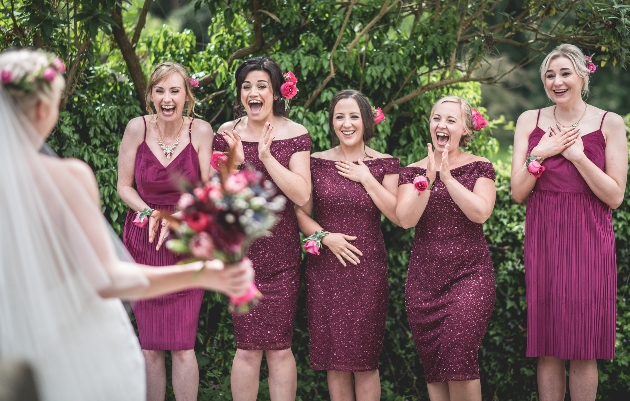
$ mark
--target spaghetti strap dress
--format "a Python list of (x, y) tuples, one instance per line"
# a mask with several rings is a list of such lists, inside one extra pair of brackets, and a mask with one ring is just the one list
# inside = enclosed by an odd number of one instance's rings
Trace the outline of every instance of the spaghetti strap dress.
[[(196, 337), (199, 313), (204, 292), (202, 288), (193, 288), (162, 296), (133, 302), (132, 307), (138, 327), (139, 339), (142, 349), (151, 350), (184, 350), (193, 349)], [(182, 151), (166, 166), (162, 165), (146, 143), (146, 119), (142, 116), (145, 125), (144, 140), (137, 149), (134, 176), (136, 189), (139, 195), (150, 208), (174, 212), (181, 193), (174, 183), (181, 178), (194, 183), (200, 181), (200, 169), (198, 155), (190, 141)], [(134, 225), (135, 211), (129, 210), (124, 224), (123, 242), (133, 258), (138, 263), (157, 267), (175, 264), (187, 256), (174, 254), (164, 246), (155, 251), (156, 243), (150, 244), (148, 238), (148, 225), (141, 229)], [(193, 120), (188, 129), (191, 138)]]
[[(315, 217), (324, 230), (358, 237), (351, 243), (362, 252), (359, 266), (348, 263), (345, 268), (328, 247), (322, 247), (319, 255), (307, 254), (305, 273), (307, 292), (307, 306), (311, 369), (318, 370), (353, 371), (369, 371), (377, 369), (383, 343), (389, 296), (387, 254), (381, 227), (381, 212), (362, 185), (339, 175), (334, 161), (311, 157), (311, 168), (313, 184), (313, 201)], [(400, 167), (399, 159), (389, 157), (364, 160), (365, 164), (378, 182), (382, 182), (386, 174), (398, 174)]]
[[(247, 255), (252, 262), (255, 273), (255, 283), (263, 297), (258, 305), (247, 314), (232, 314), (237, 349), (252, 350), (283, 350), (291, 347), (300, 280), (301, 251), (297, 220), (293, 203), (288, 198), (285, 208), (279, 215), (279, 219), (268, 237), (260, 238), (253, 242)], [(305, 133), (296, 137), (273, 141), (270, 150), (275, 159), (287, 169), (293, 153), (310, 151), (312, 143), (309, 134)], [(273, 181), (263, 164), (258, 157), (258, 142), (242, 141), (244, 152), (244, 165), (249, 165), (264, 175), (267, 180)], [(222, 134), (216, 134), (213, 143), (214, 151), (226, 152), (230, 149)], [(283, 193), (278, 189), (279, 195)]]
[[(493, 310), (495, 299), (495, 283), (493, 267), (482, 224), (471, 221), (453, 200), (440, 178), (438, 172), (428, 203), (415, 228), (415, 235), (411, 252), (405, 291), (406, 308), (412, 333), (424, 370), (426, 383), (479, 379), (478, 352)], [(451, 169), (451, 176), (469, 190), (473, 190), (478, 178), (495, 179), (495, 172), (491, 163), (484, 161), (476, 161)], [(399, 185), (412, 183), (415, 177), (427, 173), (423, 167), (404, 167), (400, 172)]]
[[(572, 163), (560, 154), (544, 160), (545, 171), (538, 179), (527, 203), (525, 229), (525, 268), (527, 311), (527, 352), (527, 357), (551, 356), (566, 360), (614, 359), (615, 350), (617, 269), (611, 208), (595, 195)], [(586, 157), (600, 169), (605, 170), (605, 139), (601, 129), (607, 111), (602, 118), (600, 128), (581, 137)], [(528, 155), (545, 133), (538, 125), (537, 119), (536, 127), (529, 136)]]

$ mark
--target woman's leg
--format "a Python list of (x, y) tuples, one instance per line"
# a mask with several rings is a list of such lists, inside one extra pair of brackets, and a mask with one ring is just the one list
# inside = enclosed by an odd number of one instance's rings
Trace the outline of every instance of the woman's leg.
[(431, 383), (427, 383), (427, 387), (429, 395), (430, 401), (450, 401), (449, 388), (448, 383), (444, 382), (433, 382)]
[(450, 401), (481, 401), (481, 388), (479, 378), (474, 380), (454, 381), (449, 381), (448, 385)]
[(263, 350), (247, 350), (237, 349), (234, 359), (231, 372), (231, 388), (234, 401), (255, 401), (257, 398), (260, 376), (260, 368), (263, 354)]
[(594, 401), (596, 398), (598, 383), (598, 377), (597, 360), (571, 360), (569, 368), (569, 389), (572, 401)]
[(566, 390), (566, 372), (564, 360), (555, 357), (547, 356), (542, 356), (538, 358), (537, 373), (537, 379), (539, 395), (539, 401), (563, 401)]
[(328, 370), (327, 373), (327, 379), (329, 392), (331, 401), (354, 401), (355, 397), (353, 383), (352, 372)]
[(198, 365), (194, 349), (189, 350), (175, 350), (171, 351), (172, 359), (172, 378), (174, 394), (177, 401), (196, 401), (198, 392), (199, 382), (199, 372)]
[(380, 401), (381, 391), (380, 378), (378, 369), (375, 370), (360, 372), (354, 372), (355, 384), (356, 401)]
[(296, 399), (297, 385), (297, 372), (295, 359), (293, 354), (291, 348), (281, 350), (266, 350), (265, 355), (269, 371), (269, 385), (270, 397), (272, 401), (292, 401)]
[(147, 401), (161, 401), (165, 400), (166, 384), (165, 351), (159, 350), (146, 350), (142, 350), (145, 362), (147, 386)]

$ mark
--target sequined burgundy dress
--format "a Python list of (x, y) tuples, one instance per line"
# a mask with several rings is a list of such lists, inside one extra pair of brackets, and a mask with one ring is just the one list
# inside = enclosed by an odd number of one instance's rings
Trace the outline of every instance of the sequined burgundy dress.
[[(237, 348), (248, 350), (277, 350), (290, 348), (292, 343), (293, 329), (297, 304), (300, 276), (301, 254), (300, 241), (294, 204), (287, 198), (287, 204), (270, 236), (258, 239), (251, 246), (247, 255), (252, 262), (255, 273), (255, 284), (263, 295), (263, 299), (250, 313), (243, 315), (233, 314), (233, 318)], [(308, 133), (296, 137), (282, 140), (274, 140), (271, 145), (271, 153), (277, 161), (287, 168), (292, 155), (298, 152), (311, 152), (311, 139)], [(258, 142), (242, 141), (245, 158), (244, 164), (249, 164), (257, 170), (262, 172), (267, 179), (272, 180), (264, 165), (258, 158)], [(213, 147), (215, 151), (229, 151), (228, 145), (222, 135), (215, 135)]]
[[(188, 289), (182, 291), (146, 300), (136, 301), (132, 305), (138, 328), (141, 347), (148, 350), (180, 350), (193, 349), (196, 337), (199, 312), (204, 292), (204, 289)], [(198, 156), (191, 141), (165, 168), (157, 158), (146, 143), (146, 119), (145, 124), (144, 141), (138, 146), (135, 162), (135, 186), (140, 197), (153, 209), (175, 211), (180, 192), (174, 183), (179, 176), (191, 182), (197, 182), (200, 178), (200, 170)], [(156, 252), (157, 237), (152, 245), (148, 240), (148, 225), (141, 229), (133, 224), (135, 213), (130, 210), (126, 217), (123, 236), (123, 242), (133, 258), (138, 263), (157, 267), (175, 264), (187, 256), (173, 254), (164, 245)], [(191, 122), (188, 133), (190, 138), (193, 123)]]
[[(469, 220), (455, 203), (439, 178), (439, 171), (427, 205), (415, 229), (415, 236), (411, 253), (405, 292), (407, 314), (415, 343), (423, 365), (427, 382), (438, 382), (479, 379), (478, 352), (493, 309), (495, 297), (495, 284), (493, 267), (482, 225)], [(495, 180), (495, 172), (490, 162), (476, 161), (451, 170), (451, 175), (469, 190), (473, 189), (478, 178), (484, 177)], [(400, 170), (399, 185), (412, 183), (415, 176), (425, 174), (425, 169), (417, 167), (407, 167)]]
[[(594, 194), (573, 164), (560, 154), (546, 159), (543, 163), (546, 169), (538, 179), (527, 203), (525, 230), (525, 271), (528, 320), (527, 335), (527, 357), (552, 356), (566, 360), (613, 359), (615, 353), (617, 269), (611, 209)], [(585, 155), (600, 169), (605, 170), (605, 152), (606, 142), (601, 129), (582, 136)], [(528, 152), (534, 148), (545, 133), (537, 126), (530, 135)]]
[[(360, 264), (343, 266), (329, 248), (323, 246), (319, 255), (308, 254), (305, 272), (307, 289), (307, 300), (310, 354), (310, 367), (315, 370), (366, 371), (377, 369), (383, 342), (389, 294), (387, 256), (381, 226), (381, 212), (361, 184), (339, 176), (334, 161), (311, 157), (313, 188), (314, 216), (320, 225), (328, 232), (342, 233), (358, 237), (352, 243), (364, 254), (360, 258)], [(398, 174), (400, 164), (397, 158), (366, 159), (366, 164), (377, 181), (382, 182), (385, 174)]]

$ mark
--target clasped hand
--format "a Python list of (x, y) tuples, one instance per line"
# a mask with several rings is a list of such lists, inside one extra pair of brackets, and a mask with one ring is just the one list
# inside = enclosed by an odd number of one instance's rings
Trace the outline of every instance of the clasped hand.
[(346, 260), (355, 265), (359, 265), (360, 261), (357, 255), (362, 256), (362, 252), (349, 242), (354, 240), (358, 237), (348, 235), (341, 233), (331, 233), (322, 238), (322, 244), (328, 247), (338, 259), (343, 266), (347, 266)]
[(569, 160), (574, 160), (582, 154), (584, 149), (581, 138), (579, 137), (580, 131), (577, 127), (570, 127), (566, 128), (558, 125), (550, 127), (548, 132), (543, 135), (537, 145), (531, 150), (531, 156), (547, 158), (561, 154)]
[[(453, 179), (450, 170), (448, 155), (450, 149), (450, 145), (446, 144), (445, 148), (442, 154), (441, 163), (439, 169), (441, 182), (442, 181), (445, 185)], [(427, 144), (428, 152), (427, 162), (426, 177), (430, 180), (431, 184), (435, 182), (436, 177), (435, 158), (433, 149), (431, 144)]]
[[(160, 211), (154, 210), (152, 214), (149, 218), (149, 243), (153, 243), (160, 227), (158, 239), (156, 247), (156, 251), (159, 250), (170, 233), (170, 222), (162, 217)], [(174, 214), (174, 216), (177, 216), (179, 212)]]

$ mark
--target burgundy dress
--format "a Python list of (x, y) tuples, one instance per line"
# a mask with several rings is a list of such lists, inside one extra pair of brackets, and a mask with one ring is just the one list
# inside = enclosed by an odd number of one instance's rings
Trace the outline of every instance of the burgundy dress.
[[(358, 266), (348, 263), (345, 268), (328, 247), (322, 247), (319, 255), (307, 254), (306, 274), (308, 321), (310, 349), (310, 368), (317, 370), (355, 371), (368, 371), (377, 369), (383, 342), (389, 294), (387, 256), (381, 226), (381, 212), (361, 184), (340, 176), (334, 161), (311, 157), (311, 168), (313, 183), (313, 197), (315, 218), (324, 230), (358, 237), (351, 243), (363, 253)], [(397, 158), (379, 158), (364, 161), (373, 175), (381, 184), (386, 174), (398, 174), (401, 165)]]
[[(423, 365), (427, 382), (439, 382), (479, 379), (478, 352), (494, 306), (495, 296), (495, 284), (493, 267), (482, 225), (471, 221), (456, 204), (439, 178), (438, 171), (435, 184), (424, 212), (415, 228), (415, 236), (411, 253), (405, 292), (407, 313), (414, 340)], [(483, 177), (495, 180), (495, 173), (491, 162), (475, 161), (450, 170), (451, 175), (469, 190), (473, 189), (477, 180)], [(399, 185), (412, 183), (415, 176), (425, 174), (425, 169), (417, 167), (405, 167), (400, 172)]]
[[(566, 360), (613, 359), (615, 350), (617, 272), (611, 209), (593, 193), (574, 165), (560, 154), (543, 161), (546, 169), (538, 179), (527, 203), (525, 231), (525, 269), (528, 316), (527, 347), (526, 355), (530, 357), (551, 356)], [(600, 170), (605, 168), (605, 139), (601, 129), (582, 136), (585, 154)], [(529, 137), (528, 153), (536, 146), (544, 134), (537, 121), (536, 127)]]
[[(250, 313), (243, 315), (233, 314), (233, 318), (237, 348), (248, 350), (278, 350), (290, 348), (292, 343), (293, 329), (297, 304), (300, 277), (301, 253), (297, 220), (293, 203), (287, 197), (287, 204), (270, 236), (258, 239), (251, 246), (247, 255), (252, 262), (255, 273), (255, 284), (263, 295), (263, 299)], [(271, 153), (277, 161), (287, 168), (292, 155), (298, 152), (310, 152), (312, 141), (307, 133), (296, 137), (282, 140), (274, 140), (271, 145)], [(272, 180), (265, 167), (258, 157), (258, 142), (242, 141), (245, 159), (244, 164), (249, 164), (255, 169), (262, 172), (267, 179)], [(228, 144), (220, 133), (214, 140), (214, 150), (224, 152), (229, 150)]]
[[(185, 350), (194, 348), (200, 307), (204, 293), (204, 289), (189, 289), (171, 294), (134, 302), (132, 306), (138, 327), (139, 339), (142, 349), (151, 350)], [(137, 149), (135, 164), (135, 185), (138, 193), (151, 209), (175, 211), (180, 192), (174, 184), (174, 179), (182, 177), (191, 182), (200, 181), (200, 170), (198, 156), (191, 142), (165, 168), (152, 152), (146, 142), (146, 119), (145, 124), (144, 140)], [(123, 236), (123, 242), (133, 258), (137, 263), (155, 266), (173, 265), (186, 257), (170, 252), (164, 245), (156, 252), (157, 236), (152, 245), (148, 240), (148, 225), (141, 229), (134, 225), (135, 212), (130, 210), (126, 217)], [(189, 128), (189, 136), (191, 135), (192, 121)]]

